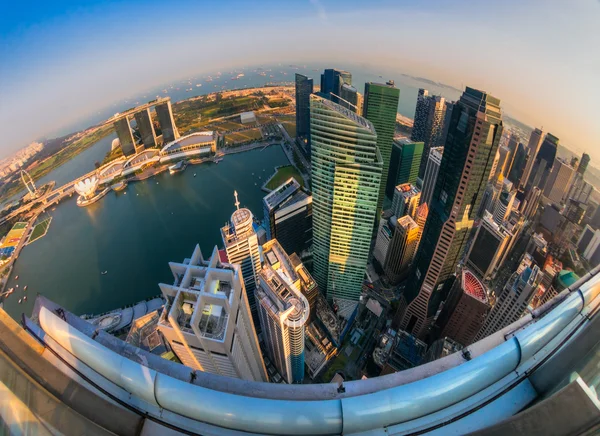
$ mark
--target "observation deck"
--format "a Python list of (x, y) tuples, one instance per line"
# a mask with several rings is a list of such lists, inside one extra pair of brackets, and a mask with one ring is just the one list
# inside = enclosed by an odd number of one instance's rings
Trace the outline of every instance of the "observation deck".
[(600, 428), (600, 414), (598, 366), (600, 359), (600, 265), (545, 304), (506, 328), (454, 354), (412, 369), (380, 377), (337, 384), (287, 385), (252, 382), (204, 373), (160, 358), (121, 341), (42, 297), (38, 297), (32, 318), (24, 317), (22, 328), (0, 309), (0, 389), (12, 406), (3, 410), (1, 418), (11, 429), (48, 434), (47, 425), (66, 434), (80, 433), (137, 435), (180, 434), (242, 435), (249, 434), (290, 435), (392, 435), (415, 434), (445, 435), (474, 433), (480, 435), (523, 434), (579, 434)]

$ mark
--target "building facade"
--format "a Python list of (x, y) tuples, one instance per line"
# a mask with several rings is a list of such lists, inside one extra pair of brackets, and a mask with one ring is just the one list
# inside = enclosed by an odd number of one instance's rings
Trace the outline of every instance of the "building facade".
[(490, 213), (486, 212), (476, 232), (466, 257), (466, 265), (475, 273), (484, 280), (488, 279), (493, 273), (499, 262), (505, 249), (509, 243), (510, 235), (503, 230), (502, 226), (497, 224)]
[(211, 373), (253, 381), (268, 381), (266, 370), (253, 324), (247, 295), (239, 266), (221, 262), (216, 246), (210, 259), (204, 260), (200, 249), (197, 245), (191, 257), (182, 263), (169, 263), (175, 281), (172, 285), (160, 283), (159, 286), (167, 302), (158, 322), (158, 329), (167, 341), (176, 355), (183, 364), (192, 368)]
[(551, 173), (548, 177), (544, 189), (543, 194), (551, 203), (559, 204), (563, 203), (566, 197), (571, 184), (572, 179), (575, 173), (575, 168), (565, 161), (559, 158), (556, 158)]
[(321, 290), (337, 307), (341, 316), (350, 316), (356, 307), (360, 295), (370, 248), (371, 238), (376, 215), (383, 162), (377, 146), (377, 136), (372, 123), (352, 112), (319, 96), (312, 95), (311, 100), (311, 139), (312, 147), (311, 170), (313, 201), (313, 275)]
[(392, 239), (391, 239), (384, 264), (384, 270), (386, 277), (390, 283), (396, 284), (406, 277), (409, 271), (409, 267), (413, 259), (419, 244), (420, 229), (417, 223), (409, 216), (403, 216), (397, 219), (394, 230)]
[(443, 147), (434, 147), (430, 149), (427, 163), (422, 182), (422, 191), (420, 201), (421, 204), (425, 203), (430, 204), (432, 199), (443, 154)]
[(295, 75), (295, 88), (296, 110), (296, 139), (304, 149), (307, 155), (310, 156), (310, 96), (313, 92), (313, 79), (297, 73)]
[(439, 173), (422, 239), (414, 263), (414, 270), (398, 310), (396, 323), (403, 329), (421, 338), (426, 335), (442, 298), (441, 292), (445, 282), (453, 273), (464, 251), (470, 231), (473, 226), (499, 143), (503, 127), (500, 100), (476, 89), (468, 87), (454, 107)]
[(526, 191), (530, 190), (534, 187), (538, 187), (543, 191), (545, 187), (548, 177), (552, 170), (556, 157), (559, 140), (558, 138), (550, 133), (547, 133), (534, 160), (526, 187)]
[(389, 199), (393, 198), (394, 190), (397, 185), (408, 183), (412, 184), (416, 184), (423, 150), (423, 143), (415, 143), (405, 140), (395, 140), (393, 144), (385, 194)]
[(363, 112), (363, 117), (370, 121), (373, 125), (375, 129), (377, 137), (377, 146), (381, 155), (383, 164), (379, 196), (378, 201), (378, 212), (382, 209), (390, 164), (394, 132), (395, 132), (396, 118), (400, 94), (400, 90), (394, 86), (394, 81), (389, 81), (384, 84), (370, 82), (365, 84)]
[(406, 182), (405, 184), (399, 185), (395, 187), (392, 203), (391, 212), (397, 217), (401, 217), (405, 215), (410, 215), (412, 218), (420, 202), (421, 191), (415, 186)]
[(540, 148), (544, 135), (543, 130), (536, 128), (531, 134), (527, 145), (528, 153), (529, 157), (521, 178), (520, 177), (520, 181), (519, 188), (525, 188), (529, 179), (533, 166), (536, 157)]

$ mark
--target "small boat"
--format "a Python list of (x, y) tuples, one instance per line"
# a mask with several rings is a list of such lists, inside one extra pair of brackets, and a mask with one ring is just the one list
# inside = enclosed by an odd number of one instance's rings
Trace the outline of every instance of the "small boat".
[(124, 195), (128, 194), (126, 193), (128, 192), (124, 192)]
[(22, 299), (19, 299), (18, 302), (20, 305), (22, 303)]
[(171, 174), (172, 175), (179, 172), (184, 171), (187, 166), (187, 161), (185, 160), (181, 160), (183, 161), (180, 161), (175, 164), (168, 167), (170, 175)]
[(24, 296), (23, 299), (23, 301), (26, 301), (27, 300), (27, 296)]
[(218, 158), (214, 160), (214, 163), (217, 164), (223, 160), (223, 158)]
[(18, 284), (14, 286), (17, 288), (20, 286)]
[(14, 290), (14, 288), (9, 288), (9, 292), (11, 292), (11, 294)]
[(104, 271), (103, 272), (102, 270), (101, 275), (105, 275), (109, 272), (106, 270)]
[(23, 288), (23, 291), (26, 291), (28, 287), (26, 284)]
[(17, 274), (15, 277), (15, 280), (18, 280), (19, 276)]
[(196, 177), (196, 173), (195, 174), (194, 172), (193, 177)]

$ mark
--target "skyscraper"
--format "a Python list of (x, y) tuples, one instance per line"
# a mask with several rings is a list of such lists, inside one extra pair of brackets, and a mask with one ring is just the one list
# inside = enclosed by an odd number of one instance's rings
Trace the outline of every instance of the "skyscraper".
[(411, 140), (415, 142), (425, 142), (427, 121), (429, 110), (429, 94), (428, 90), (420, 88), (418, 92), (413, 127), (411, 135)]
[(523, 173), (521, 178), (519, 188), (523, 188), (527, 185), (532, 169), (535, 160), (543, 139), (543, 131), (537, 128), (531, 133), (528, 145), (527, 143), (528, 155), (529, 157)]
[(381, 210), (384, 198), (391, 158), (393, 137), (395, 130), (397, 111), (400, 93), (399, 89), (395, 87), (393, 81), (389, 81), (385, 84), (380, 84), (371, 82), (365, 84), (363, 113), (363, 117), (369, 120), (374, 126), (377, 136), (377, 146), (381, 155), (383, 164), (379, 197), (378, 200), (378, 211)]
[(210, 259), (204, 260), (198, 244), (189, 261), (179, 263), (173, 262), (169, 264), (175, 280), (173, 284), (158, 284), (167, 302), (158, 322), (158, 329), (169, 343), (173, 351), (182, 363), (189, 367), (211, 373), (254, 381), (268, 381), (267, 374), (260, 350), (249, 307), (247, 296), (239, 265), (221, 263), (216, 246)]
[(420, 196), (421, 194), (420, 190), (411, 184), (406, 183), (401, 185), (396, 186), (393, 197), (391, 212), (397, 217), (401, 217), (405, 215), (415, 216), (413, 215), (420, 202)]
[(323, 293), (337, 306), (340, 314), (347, 317), (354, 311), (360, 295), (369, 252), (381, 180), (382, 160), (377, 145), (377, 135), (371, 122), (340, 106), (314, 94), (311, 98), (311, 139), (312, 147), (311, 170), (313, 201), (313, 275)]
[(397, 219), (392, 239), (391, 239), (384, 264), (384, 271), (386, 276), (390, 283), (395, 284), (399, 283), (409, 273), (409, 268), (419, 244), (419, 238), (420, 230), (418, 224), (409, 216), (407, 215)]
[(588, 154), (584, 153), (578, 166), (577, 165), (577, 170), (572, 179), (572, 181), (567, 197), (585, 203), (587, 203), (593, 191), (593, 186), (584, 180), (585, 171), (589, 163), (590, 159)]
[(548, 177), (544, 188), (543, 195), (549, 199), (553, 203), (560, 204), (564, 201), (571, 184), (572, 179), (575, 173), (575, 169), (568, 163), (564, 159), (556, 158), (550, 175)]
[(516, 321), (521, 317), (535, 293), (536, 288), (541, 275), (539, 267), (536, 265), (531, 268), (527, 266), (520, 274), (515, 271), (498, 296), (495, 303), (487, 317), (481, 329), (474, 339), (477, 341), (490, 335)]
[(535, 158), (532, 166), (531, 171), (527, 184), (526, 190), (529, 190), (533, 187), (538, 187), (543, 191), (548, 177), (551, 172), (556, 156), (559, 139), (548, 132), (545, 137)]
[(523, 143), (519, 142), (516, 148), (513, 159), (511, 167), (509, 172), (506, 177), (512, 182), (517, 190), (521, 185), (521, 181), (529, 158), (528, 150)]
[(496, 171), (493, 177), (497, 177), (501, 175), (506, 178), (506, 175), (509, 163), (509, 160), (511, 156), (510, 149), (505, 146), (500, 146), (498, 149), (498, 154), (499, 158), (496, 167)]
[(587, 153), (583, 153), (581, 159), (577, 168), (577, 172), (582, 175), (584, 174), (587, 168), (590, 161), (590, 157)]
[(287, 254), (296, 253), (299, 257), (305, 252), (310, 250), (312, 245), (312, 197), (294, 178), (290, 178), (263, 198), (264, 220), (267, 232), (267, 239), (277, 239)]
[(256, 292), (257, 306), (267, 353), (282, 377), (289, 383), (301, 383), (304, 378), (304, 355), (305, 325), (309, 319), (310, 311), (309, 302), (302, 291), (302, 287), (314, 287), (314, 282), (306, 270), (302, 274), (298, 274), (290, 259), (275, 238), (263, 245), (264, 262), (258, 276), (259, 282)]
[(419, 172), (419, 178), (423, 178), (428, 157), (429, 151), (432, 147), (437, 147), (444, 146), (445, 138), (447, 133), (445, 121), (448, 106), (443, 97), (433, 95), (429, 96), (428, 90), (420, 89), (418, 94), (415, 112), (415, 118), (411, 136), (411, 140), (424, 143), (424, 149), (421, 160)]
[(295, 75), (295, 87), (296, 109), (296, 139), (304, 149), (308, 156), (310, 156), (310, 96), (313, 92), (313, 79), (297, 73)]
[(397, 185), (406, 183), (415, 184), (418, 176), (419, 167), (423, 150), (423, 143), (415, 143), (405, 140), (393, 141), (393, 146), (391, 156), (386, 189), (385, 194), (390, 200), (393, 196), (394, 190)]
[(528, 191), (526, 195), (525, 200), (521, 208), (523, 215), (526, 219), (532, 219), (535, 215), (537, 211), (539, 205), (539, 201), (542, 193), (540, 187), (533, 187)]
[(421, 204), (425, 203), (430, 205), (433, 194), (443, 154), (443, 147), (435, 147), (430, 149), (427, 163), (422, 183), (422, 189), (420, 201)]
[(152, 121), (149, 108), (147, 108), (133, 114), (135, 119), (139, 133), (141, 141), (139, 149), (136, 146), (136, 151), (141, 151), (141, 149), (146, 148), (157, 147), (157, 140), (156, 135)]
[(516, 191), (512, 189), (512, 183), (506, 179), (505, 181), (510, 183), (507, 185), (505, 184), (497, 200), (495, 201), (493, 209), (493, 220), (500, 226), (508, 216), (513, 208), (513, 204), (515, 200)]
[(162, 138), (163, 144), (167, 144), (167, 143), (179, 138), (179, 133), (174, 120), (172, 108), (170, 100), (167, 100), (155, 105), (155, 109), (160, 125), (162, 133)]
[(485, 212), (468, 252), (466, 256), (466, 265), (481, 278), (485, 280), (491, 276), (498, 264), (506, 247), (509, 243), (510, 235), (503, 230), (502, 226), (496, 223), (489, 212)]
[(236, 209), (231, 216), (231, 221), (221, 228), (221, 235), (229, 263), (240, 265), (241, 270), (255, 327), (260, 333), (260, 325), (258, 317), (255, 298), (256, 278), (261, 266), (258, 238), (253, 226), (253, 216), (250, 210), (246, 208), (240, 208), (237, 192), (234, 191)]
[(396, 325), (419, 337), (424, 337), (437, 310), (442, 296), (440, 292), (445, 282), (453, 273), (459, 259), (463, 255), (468, 236), (473, 225), (499, 143), (503, 126), (499, 99), (478, 90), (468, 87), (454, 107), (440, 169), (427, 221), (414, 263), (414, 270), (398, 311)]
[(357, 90), (354, 86), (344, 83), (341, 87), (340, 93), (339, 98), (340, 96), (339, 104), (356, 113), (360, 114), (358, 110), (358, 96), (359, 94)]
[(338, 104), (343, 84), (352, 85), (352, 76), (350, 72), (336, 69), (325, 69), (323, 74), (321, 74), (321, 85), (320, 92), (322, 96), (335, 102)]
[(118, 137), (120, 142), (120, 146), (124, 156), (130, 156), (135, 154), (135, 141), (133, 137), (133, 133), (130, 126), (129, 121), (126, 115), (113, 122), (113, 125)]
[(373, 257), (379, 264), (383, 268), (387, 254), (395, 229), (397, 218), (395, 215), (390, 215), (385, 211), (380, 221), (375, 244), (373, 251)]
[(481, 328), (490, 309), (486, 288), (476, 276), (465, 267), (458, 275), (450, 291), (443, 308), (438, 318), (437, 323), (441, 330), (440, 337), (448, 337), (464, 346), (470, 345)]

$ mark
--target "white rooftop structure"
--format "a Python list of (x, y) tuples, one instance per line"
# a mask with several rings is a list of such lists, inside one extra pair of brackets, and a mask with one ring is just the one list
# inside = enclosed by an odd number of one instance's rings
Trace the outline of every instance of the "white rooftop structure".
[(252, 123), (256, 122), (256, 117), (253, 111), (247, 111), (249, 112), (244, 112), (240, 114), (241, 123), (244, 124)]

